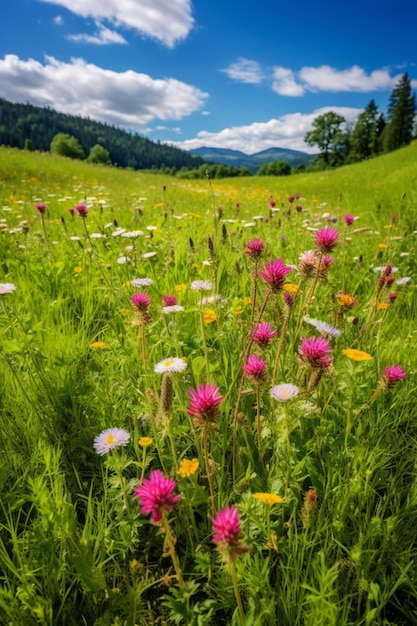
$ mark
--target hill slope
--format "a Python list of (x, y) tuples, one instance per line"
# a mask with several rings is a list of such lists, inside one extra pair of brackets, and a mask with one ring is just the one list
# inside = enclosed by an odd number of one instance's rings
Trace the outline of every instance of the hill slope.
[(202, 147), (189, 151), (193, 155), (198, 156), (207, 161), (238, 167), (247, 167), (251, 172), (255, 173), (261, 165), (274, 161), (285, 161), (289, 163), (291, 167), (295, 167), (301, 164), (307, 165), (316, 155), (308, 154), (300, 151), (275, 147), (250, 155), (240, 151), (210, 147)]

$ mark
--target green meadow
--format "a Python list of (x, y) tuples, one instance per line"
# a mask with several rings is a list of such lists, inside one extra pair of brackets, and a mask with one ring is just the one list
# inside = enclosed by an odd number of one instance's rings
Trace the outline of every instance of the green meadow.
[(286, 176), (190, 181), (73, 161), (44, 154), (0, 147), (0, 624), (10, 626), (120, 626), (182, 624), (193, 626), (405, 626), (417, 624), (417, 485), (416, 326), (417, 142), (407, 147), (363, 163), (315, 173)]

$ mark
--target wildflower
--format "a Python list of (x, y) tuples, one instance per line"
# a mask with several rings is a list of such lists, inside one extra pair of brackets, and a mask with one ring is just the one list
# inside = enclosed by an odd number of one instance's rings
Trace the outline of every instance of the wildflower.
[(161, 520), (163, 513), (169, 513), (177, 502), (179, 498), (174, 492), (176, 485), (175, 480), (164, 476), (160, 470), (154, 470), (150, 472), (149, 479), (143, 479), (140, 486), (134, 488), (134, 496), (138, 498), (141, 508), (141, 513), (146, 514), (151, 513), (150, 521), (155, 524)]
[(14, 284), (10, 283), (0, 283), (0, 295), (5, 295), (13, 292), (16, 288), (16, 287)]
[(327, 322), (316, 320), (317, 321), (316, 328), (320, 334), (327, 335), (332, 336), (330, 337), (336, 338), (341, 334), (340, 330), (333, 327), (329, 324)]
[(266, 283), (270, 285), (272, 291), (276, 292), (283, 287), (286, 275), (290, 272), (292, 268), (284, 264), (281, 259), (277, 259), (269, 263), (264, 266), (264, 270), (259, 272), (260, 276), (264, 279)]
[(145, 292), (139, 292), (141, 293), (136, 293), (132, 295), (131, 301), (134, 306), (140, 311), (146, 311), (150, 305), (151, 301), (147, 293)]
[(271, 208), (273, 208), (277, 205), (276, 204), (275, 200), (271, 198), (269, 201), (269, 204)]
[(185, 292), (187, 288), (186, 284), (182, 283), (182, 284), (175, 285), (174, 290), (178, 293), (183, 293)]
[(188, 415), (194, 417), (197, 423), (201, 424), (205, 422), (214, 423), (219, 415), (218, 405), (222, 402), (223, 398), (219, 393), (219, 390), (217, 386), (213, 384), (201, 384), (196, 391), (192, 389), (188, 390), (190, 394), (189, 405), (187, 408)]
[(109, 450), (124, 446), (128, 444), (130, 438), (130, 434), (126, 430), (119, 428), (111, 428), (105, 430), (96, 437), (95, 437), (93, 445), (98, 455), (103, 455), (109, 452)]
[(39, 213), (43, 214), (46, 210), (47, 207), (46, 204), (42, 203), (38, 203), (37, 205), (36, 203), (36, 209), (37, 209)]
[(349, 294), (340, 293), (338, 297), (338, 303), (342, 309), (350, 309), (356, 306), (359, 303)]
[(411, 277), (405, 277), (398, 279), (396, 282), (397, 285), (402, 286), (408, 283), (411, 279)]
[(387, 387), (392, 387), (398, 382), (402, 379), (406, 377), (406, 373), (402, 369), (400, 365), (394, 366), (389, 366), (384, 369), (381, 375)]
[(142, 258), (147, 259), (154, 257), (157, 253), (156, 251), (152, 251), (145, 253), (141, 255)]
[(170, 373), (176, 373), (183, 372), (187, 367), (186, 362), (181, 358), (176, 357), (172, 357), (159, 362), (155, 365), (154, 370), (156, 373), (163, 374), (167, 372)]
[(189, 478), (197, 472), (199, 465), (198, 459), (194, 458), (192, 459), (184, 459), (180, 461), (179, 465), (178, 474), (182, 477)]
[(317, 502), (317, 493), (315, 489), (309, 489), (306, 493), (304, 497), (304, 501), (303, 506), (301, 512), (301, 516), (303, 524), (304, 529), (309, 529), (311, 522), (311, 517), (316, 506)]
[(396, 299), (397, 299), (398, 295), (395, 293), (390, 293), (388, 299), (389, 299), (389, 303), (392, 304), (393, 304)]
[(217, 316), (216, 312), (212, 309), (206, 309), (203, 314), (203, 323), (207, 325), (212, 323), (216, 321), (217, 320)]
[(262, 241), (258, 238), (254, 238), (246, 244), (246, 254), (252, 258), (257, 259), (261, 256), (264, 249), (264, 245)]
[(272, 493), (255, 492), (253, 495), (254, 498), (263, 502), (268, 505), (277, 504), (281, 504), (285, 502), (285, 500), (280, 496), (276, 494)]
[(74, 209), (73, 207), (69, 207), (68, 210), (68, 211), (73, 217), (74, 213)]
[(169, 314), (174, 313), (181, 312), (185, 310), (183, 306), (177, 305), (173, 305), (171, 306), (166, 306), (162, 308), (163, 313), (165, 314)]
[(210, 281), (206, 280), (196, 280), (191, 283), (191, 289), (197, 291), (210, 291), (212, 288), (212, 284)]
[(253, 333), (253, 340), (257, 345), (261, 347), (265, 347), (269, 345), (270, 341), (277, 335), (276, 331), (272, 331), (270, 323), (266, 322), (261, 322), (263, 323), (259, 323), (257, 327)]
[(81, 273), (83, 270), (83, 268), (79, 266), (75, 266), (73, 271), (76, 273)]
[(88, 212), (87, 209), (86, 205), (82, 204), (80, 204), (75, 207), (79, 217), (84, 218), (86, 217)]
[(328, 340), (321, 337), (315, 338), (304, 338), (299, 349), (299, 354), (302, 361), (309, 363), (312, 367), (319, 368), (327, 368), (333, 360), (333, 357), (329, 357), (328, 355), (330, 351), (330, 345)]
[(308, 278), (314, 275), (317, 269), (318, 259), (316, 254), (314, 250), (309, 250), (302, 253), (299, 257), (298, 273), (303, 277)]
[(269, 394), (275, 399), (280, 402), (284, 402), (298, 396), (299, 392), (299, 388), (296, 385), (283, 383), (284, 384), (277, 385), (271, 388)]
[(153, 280), (150, 278), (145, 277), (143, 278), (136, 278), (131, 281), (131, 284), (136, 287), (139, 287), (150, 286), (153, 284)]
[(337, 244), (337, 240), (339, 236), (339, 232), (335, 228), (329, 227), (325, 227), (316, 232), (315, 238), (315, 244), (318, 249), (323, 253), (329, 253)]
[(130, 257), (126, 256), (122, 256), (118, 258), (117, 261), (118, 264), (125, 264), (131, 262), (132, 259)]
[(289, 203), (293, 203), (295, 199), (295, 196), (292, 196), (292, 195), (288, 197), (288, 201)]
[(242, 305), (236, 305), (233, 311), (234, 315), (239, 315), (243, 312), (244, 308)]
[(226, 506), (217, 513), (216, 517), (211, 519), (213, 526), (213, 542), (217, 544), (220, 551), (228, 553), (228, 556), (232, 558), (241, 552), (240, 545), (242, 531), (240, 523), (240, 517), (236, 505)]
[(343, 348), (342, 353), (352, 360), (357, 361), (362, 361), (371, 360), (373, 357), (369, 354), (363, 351), (347, 348), (349, 349), (344, 349)]
[(352, 225), (356, 218), (352, 215), (350, 214), (346, 214), (343, 218), (345, 224), (348, 226)]
[(285, 283), (283, 286), (283, 290), (286, 292), (290, 293), (294, 293), (294, 294), (298, 293), (299, 289), (300, 289), (298, 285), (290, 283)]
[(101, 341), (98, 341), (91, 343), (89, 346), (90, 349), (102, 349), (106, 348), (106, 346), (105, 342)]
[(176, 296), (164, 295), (162, 297), (163, 303), (163, 307), (168, 307), (177, 305), (177, 300)]
[(378, 246), (378, 248), (383, 250), (388, 248), (388, 245), (385, 243), (379, 243)]
[(247, 362), (244, 367), (244, 371), (247, 376), (252, 380), (256, 382), (260, 382), (262, 380), (266, 377), (266, 368), (267, 362), (260, 359), (257, 355), (253, 354), (248, 357)]
[(139, 445), (144, 448), (148, 447), (153, 443), (153, 439), (149, 437), (141, 437), (138, 442)]

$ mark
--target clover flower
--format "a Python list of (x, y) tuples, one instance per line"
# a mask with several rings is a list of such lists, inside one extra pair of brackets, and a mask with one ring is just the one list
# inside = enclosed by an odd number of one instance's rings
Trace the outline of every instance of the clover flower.
[(339, 236), (339, 232), (335, 228), (329, 227), (325, 227), (316, 232), (314, 241), (317, 248), (323, 253), (330, 253), (337, 244), (337, 240)]
[(352, 214), (346, 214), (343, 218), (344, 223), (348, 226), (352, 225), (353, 223), (356, 219)]
[(163, 303), (163, 307), (169, 307), (177, 305), (178, 303), (176, 296), (170, 295), (163, 295), (162, 298)]
[(94, 448), (99, 455), (103, 455), (109, 452), (109, 450), (124, 446), (128, 444), (130, 438), (130, 434), (126, 430), (119, 428), (111, 428), (105, 430), (96, 437), (95, 437), (93, 445)]
[(261, 347), (265, 347), (269, 345), (270, 341), (277, 335), (276, 331), (272, 331), (270, 323), (266, 322), (260, 322), (257, 326), (252, 335), (253, 340), (257, 345)]
[(179, 498), (174, 492), (176, 485), (175, 480), (164, 476), (160, 470), (154, 470), (150, 472), (149, 479), (144, 478), (139, 486), (134, 488), (134, 495), (139, 501), (141, 508), (141, 513), (145, 515), (151, 513), (150, 522), (155, 523), (160, 521), (164, 512), (169, 513), (177, 502)]
[(218, 405), (223, 401), (223, 397), (220, 394), (217, 386), (209, 383), (210, 384), (201, 384), (197, 390), (189, 389), (190, 396), (189, 403), (187, 410), (188, 415), (192, 416), (199, 425), (203, 424), (205, 422), (214, 423), (219, 415)]
[(256, 382), (262, 381), (266, 376), (266, 368), (267, 362), (262, 360), (255, 354), (249, 356), (246, 363), (244, 367), (244, 371), (248, 378)]
[(219, 510), (215, 518), (211, 518), (213, 526), (213, 542), (217, 544), (219, 551), (228, 553), (228, 557), (233, 557), (241, 552), (240, 546), (241, 540), (241, 535), (242, 531), (240, 521), (240, 517), (236, 505), (226, 506), (223, 509)]
[(330, 345), (328, 340), (321, 337), (316, 338), (304, 338), (298, 351), (299, 352), (300, 359), (315, 368), (328, 368), (334, 358), (328, 355), (330, 351)]
[(131, 301), (134, 306), (140, 311), (142, 312), (147, 310), (151, 303), (151, 301), (147, 293), (145, 292), (139, 292), (141, 293), (136, 293), (132, 295)]
[(257, 238), (254, 238), (246, 244), (246, 254), (252, 258), (253, 259), (257, 259), (261, 256), (264, 249), (264, 245), (261, 239)]
[(42, 214), (43, 213), (46, 211), (47, 205), (43, 203), (38, 203), (37, 205), (36, 203), (36, 208), (38, 211), (38, 212)]
[(284, 286), (285, 280), (286, 275), (291, 272), (292, 268), (288, 266), (283, 263), (282, 259), (277, 259), (265, 265), (263, 271), (260, 271), (259, 274), (271, 288), (273, 292), (276, 292)]

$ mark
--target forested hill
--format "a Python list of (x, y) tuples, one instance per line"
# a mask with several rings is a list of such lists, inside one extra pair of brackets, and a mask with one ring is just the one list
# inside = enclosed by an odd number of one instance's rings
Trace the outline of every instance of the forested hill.
[(204, 161), (199, 157), (193, 156), (186, 152), (171, 146), (160, 144), (134, 134), (129, 133), (113, 126), (77, 116), (73, 116), (57, 112), (53, 109), (37, 107), (29, 104), (12, 103), (4, 99), (0, 99), (0, 144), (21, 148), (25, 147), (25, 141), (30, 140), (32, 150), (49, 151), (51, 142), (54, 136), (59, 133), (65, 133), (76, 137), (86, 155), (95, 144), (101, 144), (108, 152), (112, 163), (121, 167), (130, 167), (134, 169), (146, 169), (154, 167), (159, 168), (163, 165), (175, 169), (199, 167)]

